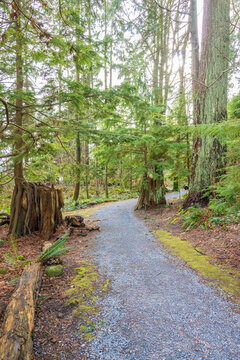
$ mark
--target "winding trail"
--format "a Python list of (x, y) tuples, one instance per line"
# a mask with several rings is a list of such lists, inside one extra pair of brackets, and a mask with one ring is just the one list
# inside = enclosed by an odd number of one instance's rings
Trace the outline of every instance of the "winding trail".
[(82, 355), (80, 359), (121, 360), (151, 360), (159, 359), (175, 360), (179, 359), (210, 360), (235, 360), (240, 359), (240, 315), (231, 309), (232, 304), (228, 302), (214, 289), (210, 287), (194, 272), (161, 248), (157, 240), (140, 220), (135, 217), (133, 210), (135, 200), (131, 200), (112, 204), (98, 211), (97, 216), (101, 221), (101, 232), (98, 237), (95, 251), (96, 261), (101, 271), (111, 278), (111, 286), (107, 295), (101, 300), (102, 310), (99, 318), (104, 319), (104, 325), (98, 331), (96, 336)]

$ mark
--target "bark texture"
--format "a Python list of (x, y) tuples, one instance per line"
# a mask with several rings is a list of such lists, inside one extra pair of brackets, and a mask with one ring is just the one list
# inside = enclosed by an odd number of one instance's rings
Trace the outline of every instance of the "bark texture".
[(41, 277), (40, 264), (36, 263), (27, 265), (20, 279), (19, 285), (13, 294), (9, 304), (6, 309), (4, 320), (0, 334), (0, 360), (31, 360), (32, 348), (32, 333), (34, 326), (34, 321), (35, 305), (41, 281)]
[(76, 203), (78, 201), (80, 190), (80, 184), (81, 172), (80, 168), (81, 164), (81, 150), (80, 135), (78, 131), (76, 138), (76, 181), (74, 191), (73, 199)]
[[(227, 73), (229, 48), (229, 16), (230, 4), (229, 0), (206, 0), (204, 4), (203, 26), (202, 37), (202, 50), (200, 62), (197, 91), (195, 122), (196, 126), (200, 125), (216, 124), (227, 119), (227, 91), (228, 77)], [(217, 138), (203, 134), (196, 137), (193, 143), (193, 150), (190, 191), (183, 207), (188, 207), (193, 203), (198, 202), (207, 204), (209, 196), (209, 188), (217, 182), (223, 171), (225, 165), (224, 148), (220, 143)]]
[(137, 205), (135, 206), (135, 210), (139, 210), (143, 208), (147, 208), (160, 206), (166, 204), (165, 195), (165, 194), (162, 189), (163, 189), (163, 185), (162, 182), (164, 181), (156, 180), (155, 180), (149, 177), (147, 177), (143, 183), (140, 192)]
[(61, 208), (64, 206), (62, 190), (37, 183), (30, 183), (26, 181), (22, 181), (21, 186), (15, 186), (12, 199), (11, 210), (11, 216), (9, 230), (9, 234), (20, 236), (23, 236), (34, 231), (39, 231), (43, 234), (45, 238), (49, 238), (55, 231), (58, 225), (62, 223), (62, 217)]

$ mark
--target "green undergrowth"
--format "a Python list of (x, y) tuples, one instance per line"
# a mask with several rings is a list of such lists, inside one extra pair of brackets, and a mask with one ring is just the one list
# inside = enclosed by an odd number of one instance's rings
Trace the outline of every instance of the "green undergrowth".
[(80, 322), (79, 329), (85, 340), (89, 340), (93, 337), (93, 333), (96, 328), (102, 326), (102, 320), (99, 324), (95, 324), (94, 319), (98, 313), (98, 309), (97, 300), (106, 294), (110, 284), (110, 280), (101, 275), (98, 271), (96, 266), (92, 263), (87, 261), (83, 261), (80, 267), (75, 269), (77, 273), (75, 277), (71, 283), (71, 288), (67, 290), (68, 298), (67, 303), (74, 306), (73, 314), (78, 317)]
[(240, 223), (240, 211), (234, 211), (231, 209), (225, 209), (225, 211), (219, 211), (214, 208), (211, 203), (208, 208), (201, 208), (200, 206), (190, 207), (186, 210), (180, 210), (177, 215), (182, 217), (180, 218), (176, 218), (176, 222), (180, 220), (184, 229), (191, 230), (198, 227), (202, 229), (213, 229), (217, 226), (221, 226), (222, 228), (229, 229), (231, 225)]
[(202, 254), (200, 250), (192, 246), (186, 241), (184, 241), (177, 237), (166, 231), (157, 230), (155, 233), (158, 237), (161, 243), (165, 244), (172, 254), (176, 255), (179, 258), (186, 262), (190, 267), (199, 272), (202, 276), (214, 281), (217, 288), (222, 289), (228, 294), (232, 296), (240, 303), (240, 274), (235, 272), (234, 276), (229, 275), (234, 271), (225, 265), (220, 267), (211, 263), (212, 259), (208, 256)]

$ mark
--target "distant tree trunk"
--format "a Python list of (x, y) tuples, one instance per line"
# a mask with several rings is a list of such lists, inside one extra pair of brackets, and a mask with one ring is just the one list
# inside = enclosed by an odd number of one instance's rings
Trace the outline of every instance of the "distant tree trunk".
[[(96, 173), (95, 181), (96, 187), (96, 195), (98, 198), (99, 194), (99, 183), (98, 174)], [(98, 160), (99, 159), (95, 158), (95, 169), (98, 170)]]
[(179, 191), (179, 179), (177, 175), (175, 178), (174, 176), (173, 183), (173, 192), (175, 192)]
[[(205, 0), (204, 5), (202, 41), (202, 48), (198, 80), (196, 114), (196, 124), (216, 124), (227, 119), (227, 90), (228, 76), (227, 71), (228, 65), (229, 43), (229, 24), (230, 0)], [(218, 180), (223, 171), (225, 160), (224, 154), (225, 150), (217, 138), (205, 135), (203, 136), (198, 136), (193, 145), (193, 154), (191, 174), (191, 181), (189, 194), (183, 206), (187, 207), (194, 203), (207, 204), (209, 200), (210, 186), (214, 185)]]
[(109, 198), (108, 183), (108, 167), (106, 164), (105, 169), (105, 197), (108, 198)]
[(89, 198), (89, 145), (88, 141), (85, 141), (84, 144), (84, 161), (86, 173), (85, 184), (86, 193), (86, 197)]
[(77, 132), (76, 141), (76, 169), (75, 173), (76, 179), (75, 185), (73, 198), (74, 202), (77, 202), (79, 198), (80, 186), (80, 180), (81, 172), (80, 168), (81, 162), (81, 149), (80, 136), (79, 132)]
[[(107, 5), (107, 0), (104, 0), (104, 87), (106, 92), (108, 87), (107, 80), (107, 52), (108, 48), (107, 43)], [(107, 198), (109, 197), (108, 184), (108, 163), (106, 163), (105, 168), (105, 182), (104, 180), (105, 186), (105, 197)]]
[[(160, 176), (161, 172), (162, 171), (158, 171), (158, 178), (155, 180), (149, 177), (147, 172), (148, 162), (147, 147), (145, 144), (144, 151), (144, 162), (145, 172), (143, 176), (143, 179), (138, 200), (136, 207), (135, 205), (135, 210), (139, 210), (143, 208), (156, 207), (166, 204), (165, 195), (164, 179)], [(145, 134), (146, 132), (146, 127), (145, 125), (144, 132)], [(157, 171), (155, 168), (155, 172)]]
[(135, 210), (138, 210), (144, 208), (146, 209), (152, 207), (156, 207), (164, 205), (166, 202), (164, 196), (162, 192), (162, 187), (163, 181), (159, 180), (155, 180), (151, 178), (145, 176), (144, 181), (139, 196), (137, 205), (135, 206)]

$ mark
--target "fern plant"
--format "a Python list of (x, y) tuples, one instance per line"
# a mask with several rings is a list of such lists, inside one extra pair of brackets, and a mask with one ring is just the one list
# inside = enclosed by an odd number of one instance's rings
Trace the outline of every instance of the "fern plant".
[(187, 211), (185, 211), (183, 215), (182, 220), (183, 227), (187, 230), (191, 230), (199, 226), (203, 222), (204, 218), (204, 209), (199, 206), (200, 207), (189, 207)]
[(73, 248), (71, 247), (67, 247), (63, 248), (62, 246), (65, 244), (69, 237), (69, 232), (61, 237), (56, 241), (53, 244), (40, 254), (37, 260), (37, 262), (39, 262), (43, 263), (48, 259), (51, 257), (56, 256), (60, 256), (58, 255), (64, 254), (71, 249)]

